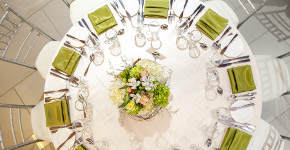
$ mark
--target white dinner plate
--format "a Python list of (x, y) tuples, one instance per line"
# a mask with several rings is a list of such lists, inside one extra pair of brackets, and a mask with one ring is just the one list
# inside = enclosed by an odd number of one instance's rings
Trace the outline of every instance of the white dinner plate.
[[(249, 121), (253, 118), (254, 114), (254, 108), (253, 106), (249, 106), (251, 107), (242, 108), (235, 111), (230, 111), (232, 118), (236, 121), (241, 123), (245, 123)], [(233, 107), (237, 107), (245, 105), (250, 103), (250, 102), (243, 100), (239, 100), (235, 102), (230, 106)]]
[[(78, 26), (73, 26), (75, 27), (71, 28), (71, 30), (69, 30), (68, 34), (73, 36), (80, 40), (82, 40), (86, 41), (89, 35), (89, 31), (85, 28)], [(65, 38), (67, 38), (67, 42), (68, 40), (72, 45), (76, 47), (83, 46), (84, 44), (78, 41), (68, 37)]]
[[(52, 138), (54, 142), (54, 145), (58, 147), (60, 145), (71, 135), (72, 132), (73, 134), (73, 131), (69, 129), (65, 128), (63, 128), (59, 130), (54, 134), (52, 134), (53, 138)], [(75, 142), (75, 135), (67, 141), (60, 149), (61, 150), (67, 150), (71, 148)]]
[[(123, 2), (126, 9), (132, 17), (136, 15), (138, 11), (139, 7), (139, 4), (137, 0), (122, 0), (122, 2)], [(126, 13), (119, 1), (118, 2), (119, 10), (122, 15), (126, 17), (127, 17)]]
[[(183, 17), (187, 17), (191, 15), (197, 7), (198, 7), (199, 3), (193, 0), (188, 0), (188, 2), (184, 10)], [(172, 8), (174, 13), (176, 16), (180, 16), (181, 13), (183, 9), (185, 2), (185, 0), (176, 0), (173, 4)]]
[[(243, 52), (244, 48), (244, 43), (242, 39), (238, 36), (237, 36), (228, 47), (226, 51), (224, 53), (225, 56), (230, 57), (237, 57)], [(226, 46), (227, 46), (229, 42), (230, 42), (234, 35), (234, 34), (230, 36), (228, 36), (222, 39), (221, 44), (221, 49), (222, 49)]]

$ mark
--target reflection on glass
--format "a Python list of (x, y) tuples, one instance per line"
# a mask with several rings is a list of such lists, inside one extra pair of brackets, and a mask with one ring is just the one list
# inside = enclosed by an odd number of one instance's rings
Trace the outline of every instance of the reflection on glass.
[(121, 54), (121, 49), (119, 41), (117, 35), (117, 31), (114, 29), (110, 29), (106, 31), (105, 35), (108, 40), (105, 42), (108, 44), (112, 44), (109, 48), (111, 52), (111, 53), (113, 56), (117, 56)]

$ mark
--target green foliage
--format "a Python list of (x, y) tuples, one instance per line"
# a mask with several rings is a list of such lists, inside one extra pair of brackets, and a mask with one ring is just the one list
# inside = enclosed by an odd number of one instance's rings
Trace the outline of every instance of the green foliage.
[(137, 66), (133, 67), (130, 71), (130, 77), (133, 78), (133, 77), (136, 78), (137, 81), (139, 79), (139, 75), (140, 73), (143, 69), (144, 68), (140, 66)]

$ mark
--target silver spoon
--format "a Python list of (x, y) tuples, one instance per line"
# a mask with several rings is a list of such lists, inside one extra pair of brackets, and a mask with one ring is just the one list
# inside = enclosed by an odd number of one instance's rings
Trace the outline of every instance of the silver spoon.
[(90, 62), (84, 74), (85, 77), (89, 69), (90, 65), (92, 62), (93, 60), (94, 62), (95, 56), (93, 53), (90, 55)]
[(217, 88), (217, 92), (222, 95), (223, 94), (223, 90), (219, 85)]
[(207, 45), (204, 43), (197, 42), (201, 45), (200, 46), (203, 50), (207, 50)]
[(124, 29), (120, 29), (119, 31), (118, 29), (117, 35), (122, 35), (126, 32), (125, 31)]
[(168, 29), (168, 25), (167, 24), (163, 24), (159, 27), (163, 30), (167, 30)]

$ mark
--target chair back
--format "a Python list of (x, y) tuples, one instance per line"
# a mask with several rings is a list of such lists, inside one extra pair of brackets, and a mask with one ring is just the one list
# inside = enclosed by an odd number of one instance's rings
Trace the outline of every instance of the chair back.
[[(5, 4), (5, 6), (7, 10), (2, 18), (1, 17), (0, 24), (0, 54), (2, 50), (2, 55), (0, 56), (0, 60), (8, 61), (9, 62), (35, 69), (36, 69), (33, 62), (33, 64), (28, 64), (27, 59), (29, 55), (33, 55), (34, 54), (30, 53), (32, 46), (36, 43), (37, 39), (39, 39), (40, 35), (42, 35), (49, 40), (54, 41), (56, 40), (44, 32), (20, 14), (14, 9), (7, 4)], [(23, 29), (28, 29), (28, 32), (23, 41), (22, 43), (21, 40), (23, 39), (17, 39), (17, 42), (12, 40), (16, 37), (20, 38), (20, 34), (16, 36), (16, 33), (20, 32), (20, 28)], [(15, 44), (20, 44), (19, 50), (18, 47), (17, 49)], [(21, 32), (25, 33), (24, 31)]]
[[(1, 146), (3, 150), (8, 150), (17, 148), (22, 147), (36, 142), (43, 141), (41, 140), (36, 140), (26, 141), (24, 138), (23, 130), (22, 125), (21, 114), (21, 110), (31, 109), (34, 108), (34, 105), (24, 105), (6, 104), (1, 104), (0, 102), (0, 108), (8, 108), (10, 111), (10, 123), (14, 141), (15, 145), (11, 147), (6, 148), (3, 141), (4, 140), (2, 135), (1, 132), (1, 128), (0, 131), (0, 138)], [(13, 119), (14, 117), (12, 111), (13, 113), (13, 109), (17, 109), (18, 111), (18, 122), (22, 139), (22, 141), (21, 143), (17, 143), (16, 135), (14, 127), (15, 126), (14, 123)]]
[(62, 0), (70, 9), (70, 4), (75, 0), (69, 0), (71, 1), (66, 0)]
[(237, 28), (239, 28), (252, 16), (257, 12), (264, 6), (269, 2), (271, 1), (269, 0), (254, 0), (256, 1), (250, 0), (238, 0), (239, 3), (246, 13), (247, 15), (247, 17), (242, 20), (241, 21), (238, 25)]

